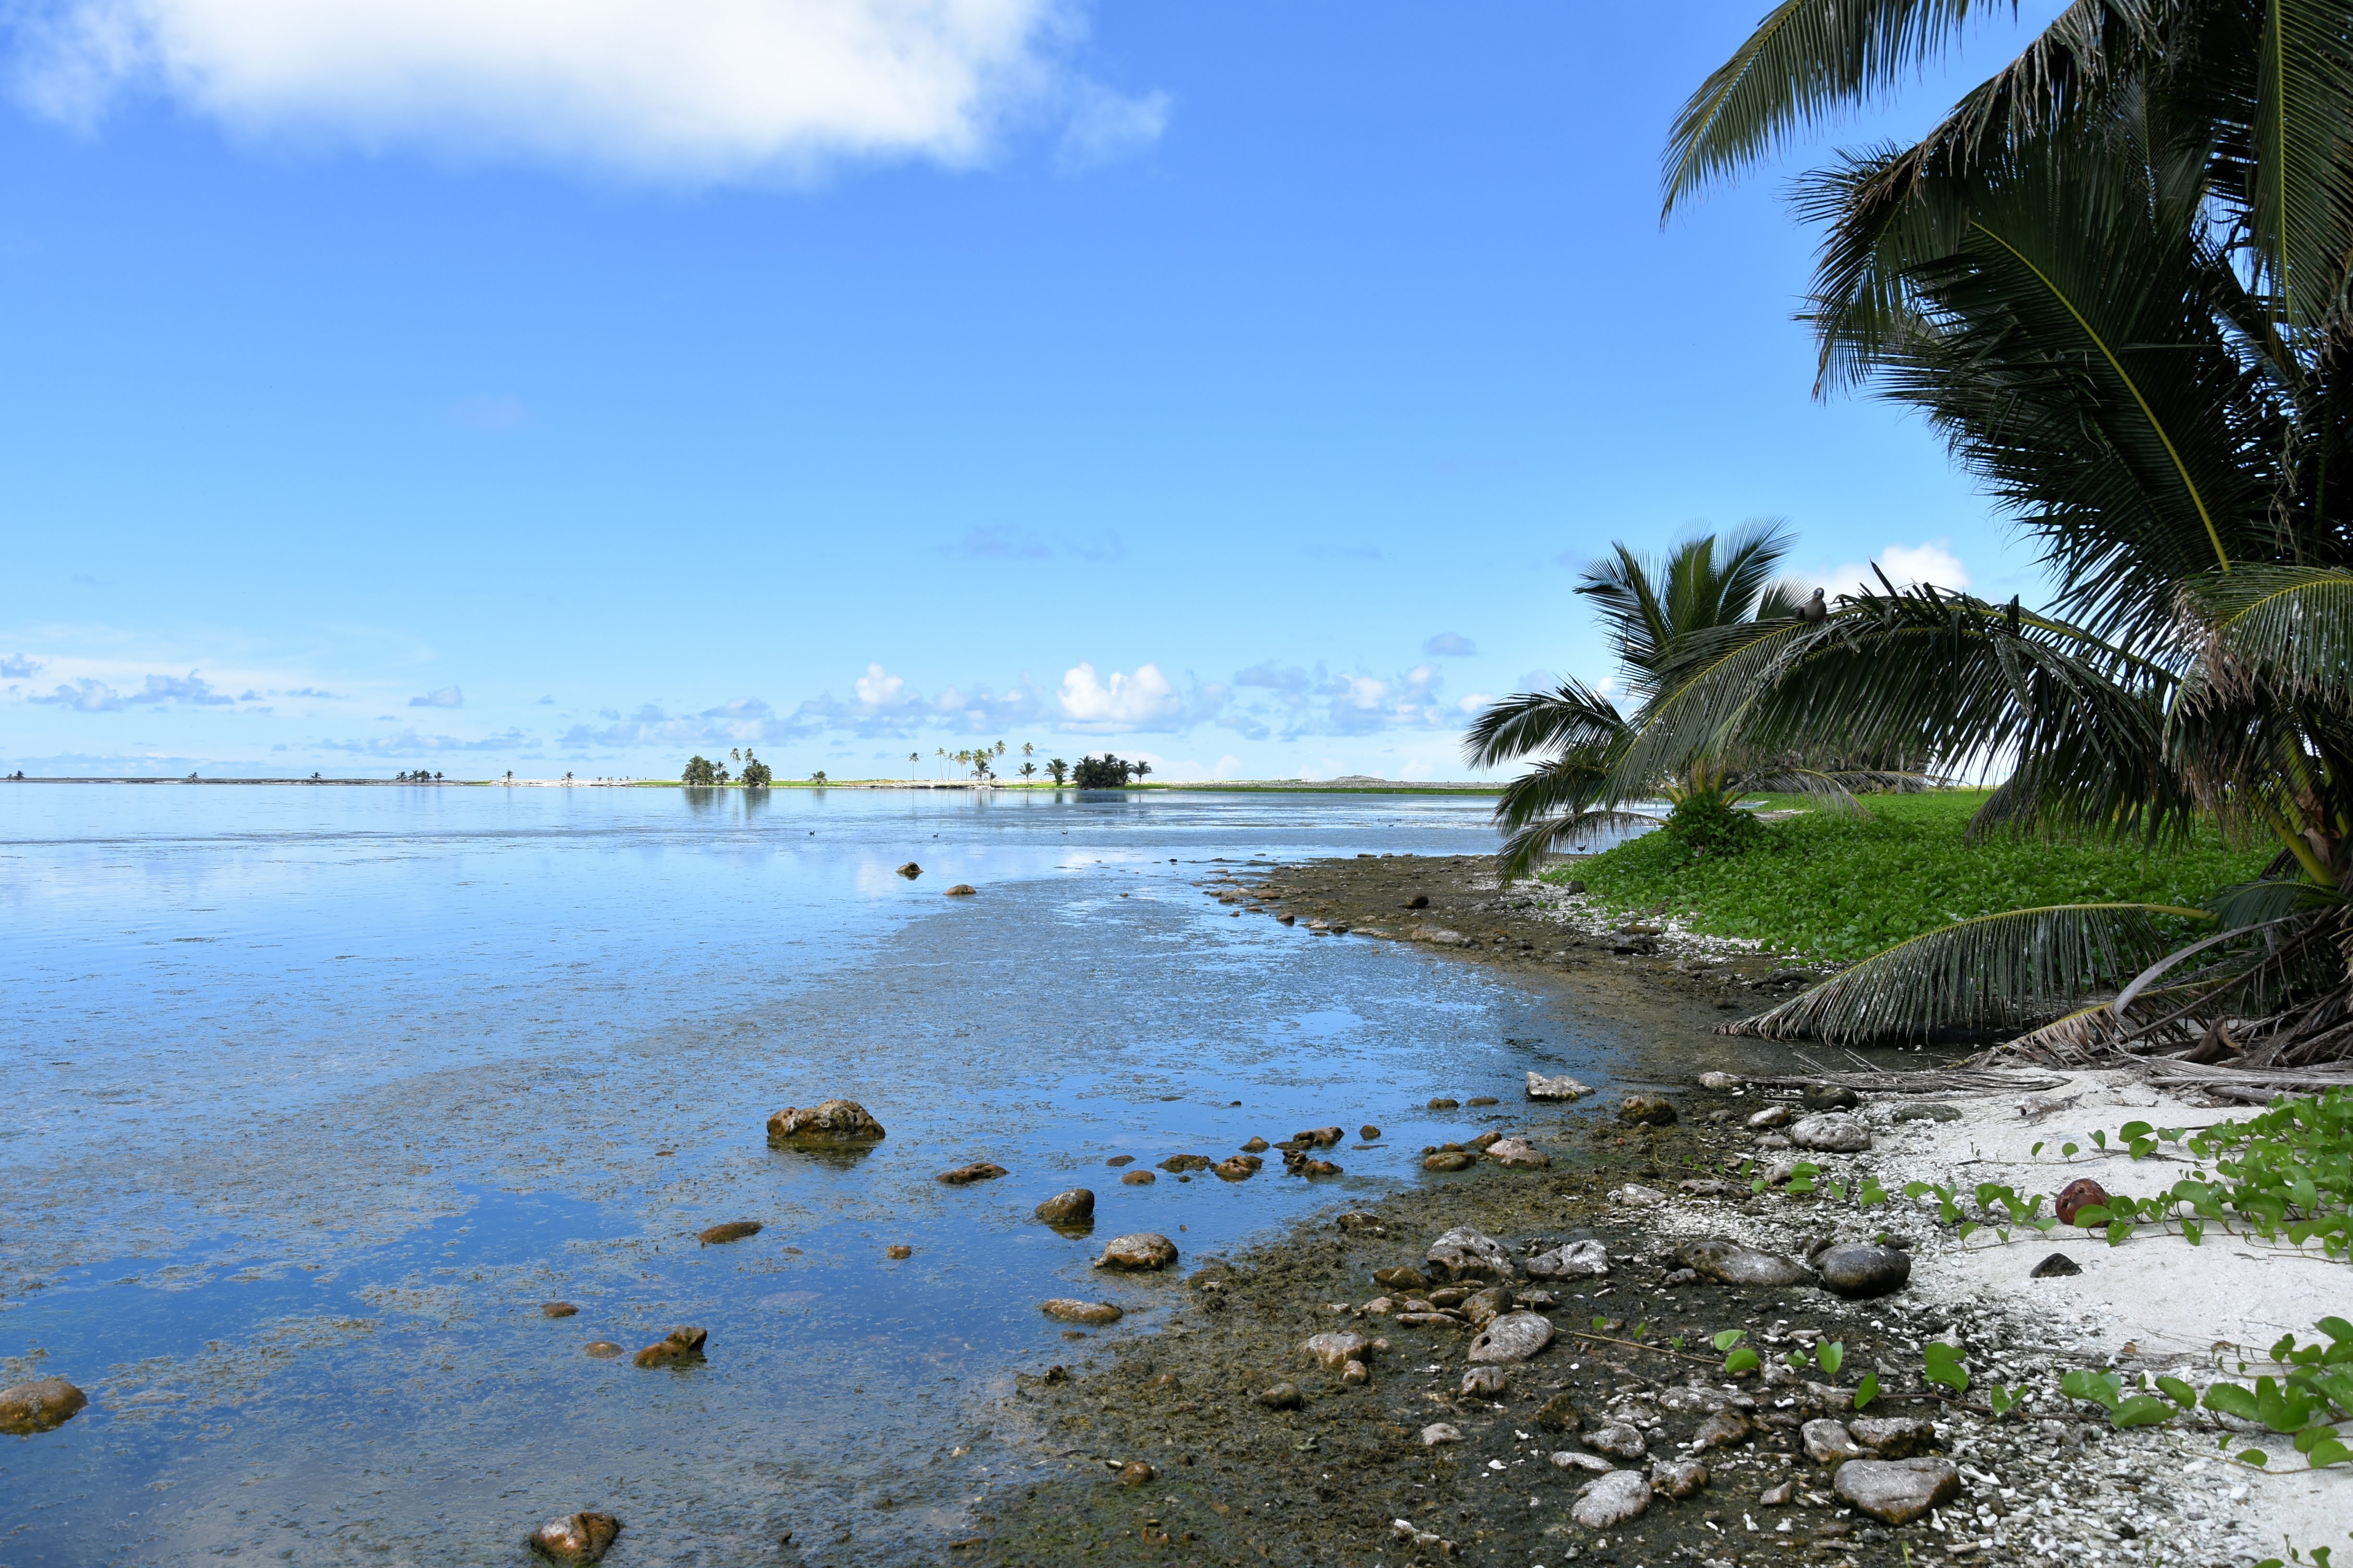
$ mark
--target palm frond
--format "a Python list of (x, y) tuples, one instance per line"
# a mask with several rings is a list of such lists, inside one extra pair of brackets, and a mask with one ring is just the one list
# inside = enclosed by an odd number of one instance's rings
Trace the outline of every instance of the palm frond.
[(2094, 991), (2114, 987), (2167, 951), (2179, 921), (2211, 920), (2204, 911), (2155, 903), (2058, 905), (2002, 912), (1963, 921), (1896, 944), (1765, 1012), (1729, 1026), (1725, 1032), (1778, 1038), (1813, 1036), (1834, 1041), (1917, 1040), (1937, 1030), (2014, 1027), (2063, 1010)]
[(1573, 678), (1564, 678), (1553, 690), (1517, 694), (1492, 704), (1480, 712), (1465, 735), (1465, 757), (1472, 766), (1488, 767), (1529, 756), (1564, 752), (1613, 743), (1624, 731), (1624, 720), (1609, 700)]
[(2242, 699), (2260, 695), (2280, 701), (2353, 705), (2353, 570), (2256, 565), (2230, 574), (2204, 574), (2182, 584), (2183, 607), (2209, 636), (2202, 685), (2219, 693)]

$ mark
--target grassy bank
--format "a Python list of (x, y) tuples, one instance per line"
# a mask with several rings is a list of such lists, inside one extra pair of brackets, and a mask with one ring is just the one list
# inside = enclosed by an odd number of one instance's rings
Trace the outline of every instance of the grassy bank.
[[(2263, 846), (2232, 848), (2210, 833), (2185, 846), (2145, 852), (2138, 847), (1994, 838), (1967, 843), (1964, 829), (1988, 792), (1953, 791), (1917, 795), (1869, 797), (1867, 818), (1841, 817), (1812, 811), (1768, 825), (1764, 843), (1741, 855), (1697, 859), (1658, 833), (1544, 873), (1548, 881), (1579, 879), (1611, 911), (1664, 910), (1705, 933), (1762, 940), (1778, 950), (1830, 961), (1850, 961), (1959, 919), (2035, 905), (2129, 900), (2193, 905), (2216, 889), (2256, 875), (2272, 856)], [(1766, 797), (1773, 806), (1802, 806), (1799, 798)]]

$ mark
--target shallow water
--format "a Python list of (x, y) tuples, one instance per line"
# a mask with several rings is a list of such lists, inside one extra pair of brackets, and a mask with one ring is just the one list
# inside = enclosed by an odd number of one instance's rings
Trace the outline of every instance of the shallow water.
[[(0, 794), (0, 1064), (9, 1107), (0, 1132), (0, 1380), (57, 1373), (90, 1391), (92, 1408), (54, 1434), (0, 1441), (0, 1568), (252, 1556), (301, 1563), (511, 1563), (533, 1524), (584, 1506), (625, 1519), (614, 1563), (772, 1562), (786, 1530), (807, 1561), (936, 1561), (987, 1464), (944, 1462), (981, 1435), (1010, 1370), (1086, 1354), (1036, 1308), (1055, 1294), (1115, 1300), (1131, 1314), (1111, 1335), (1152, 1329), (1173, 1279), (1109, 1279), (1087, 1267), (1103, 1237), (1140, 1228), (1170, 1234), (1189, 1260), (1418, 1177), (1419, 1148), (1478, 1125), (1419, 1109), (1433, 1094), (1513, 1093), (1529, 1066), (1604, 1082), (1638, 1042), (1484, 971), (1390, 942), (1315, 936), (1216, 904), (1194, 884), (1253, 858), (1491, 848), (1483, 798), (1165, 795), (975, 797), (963, 794), (21, 786)], [(1378, 1145), (1337, 1151), (1344, 1179), (1118, 1183), (1108, 1155), (1225, 1154), (1250, 1136), (1373, 1121)], [(765, 1116), (834, 1094), (863, 1101), (891, 1131), (871, 1155), (834, 1161), (766, 1149)], [(671, 1373), (582, 1354), (595, 1338), (637, 1349), (680, 1322), (711, 1331), (707, 1364)], [(1099, 1194), (1094, 1243), (1057, 1235), (1027, 1217), (1040, 1197), (1078, 1184)], [(1013, 1173), (965, 1190), (939, 1186), (934, 1173), (987, 1157)], [(698, 1246), (701, 1227), (744, 1217), (767, 1228), (732, 1247)]]

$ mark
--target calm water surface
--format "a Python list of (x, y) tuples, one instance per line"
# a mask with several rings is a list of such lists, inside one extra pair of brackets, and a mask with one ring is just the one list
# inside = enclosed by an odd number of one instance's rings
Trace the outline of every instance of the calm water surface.
[[(1483, 798), (1181, 795), (994, 798), (942, 793), (30, 786), (0, 789), (0, 1381), (58, 1373), (87, 1389), (93, 1406), (56, 1434), (0, 1441), (0, 1568), (247, 1558), (320, 1563), (512, 1563), (533, 1524), (583, 1506), (624, 1518), (615, 1564), (935, 1561), (974, 1499), (1017, 1479), (1023, 1457), (986, 1430), (1011, 1370), (1084, 1356), (1036, 1306), (1054, 1294), (1120, 1300), (1131, 1314), (1112, 1334), (1151, 1331), (1176, 1281), (1105, 1279), (1087, 1268), (1103, 1236), (1159, 1229), (1194, 1258), (1418, 1178), (1418, 1148), (1475, 1126), (1418, 1110), (1432, 1094), (1510, 1093), (1531, 1065), (1604, 1082), (1635, 1042), (1478, 971), (1390, 942), (1317, 937), (1215, 904), (1195, 884), (1259, 856), (1481, 852), (1493, 847)], [(1225, 1154), (1251, 1135), (1373, 1121), (1380, 1146), (1340, 1152), (1344, 1180), (1117, 1184), (1108, 1155)], [(865, 1102), (891, 1135), (864, 1159), (832, 1163), (765, 1148), (767, 1114), (837, 1094)], [(707, 1365), (670, 1373), (583, 1355), (596, 1338), (637, 1348), (682, 1322), (711, 1331)], [(1096, 1246), (1029, 1221), (1039, 1198), (1076, 1184), (1099, 1193)], [(984, 1157), (1012, 1174), (959, 1191), (932, 1176)], [(699, 1247), (701, 1227), (744, 1217), (767, 1228), (733, 1247)]]

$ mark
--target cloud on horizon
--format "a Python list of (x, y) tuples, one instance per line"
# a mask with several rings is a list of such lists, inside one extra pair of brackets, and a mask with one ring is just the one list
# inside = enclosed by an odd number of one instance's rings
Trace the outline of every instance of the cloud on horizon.
[(1059, 536), (1050, 540), (1029, 529), (1003, 525), (972, 528), (961, 539), (936, 546), (937, 552), (964, 559), (1045, 560), (1060, 555), (1092, 563), (1112, 563), (1125, 559), (1125, 544), (1115, 531), (1104, 530), (1084, 539)]
[(463, 696), (459, 686), (453, 685), (409, 699), (406, 706), (413, 708), (457, 709), (463, 706)]
[(46, 667), (46, 661), (19, 653), (12, 656), (0, 656), (0, 679), (23, 679), (34, 676)]
[(1424, 645), (1424, 654), (1433, 657), (1474, 657), (1478, 650), (1473, 640), (1452, 632), (1444, 632), (1430, 637)]
[(422, 735), (411, 727), (394, 735), (358, 740), (332, 741), (322, 740), (312, 743), (320, 750), (385, 758), (412, 757), (449, 752), (517, 752), (533, 742), (519, 729), (467, 741), (442, 735)]
[(1080, 34), (1074, 0), (33, 0), (12, 11), (18, 97), (47, 117), (88, 129), (121, 98), (157, 95), (246, 136), (363, 148), (419, 147), (470, 162), (505, 157), (588, 167), (667, 182), (805, 179), (840, 161), (917, 159), (958, 168), (981, 163), (1010, 123), (1045, 119), (1062, 123), (1064, 165), (1084, 167), (1146, 147), (1165, 131), (1170, 104), (1165, 93), (1129, 98), (1077, 75), (1066, 57)]
[(31, 702), (58, 706), (80, 712), (111, 712), (142, 705), (183, 704), (209, 707), (233, 707), (239, 700), (216, 690), (192, 669), (186, 677), (147, 675), (140, 689), (122, 692), (92, 677), (58, 684), (49, 695), (29, 697)]
[[(1970, 574), (1950, 548), (1950, 538), (1941, 538), (1913, 545), (1891, 543), (1877, 553), (1876, 565), (1899, 588), (1924, 583), (1942, 588), (1968, 589), (1971, 584)], [(1844, 593), (1883, 594), (1885, 590), (1868, 563), (1845, 563), (1818, 575), (1794, 572), (1790, 577), (1809, 589), (1819, 585), (1832, 596)]]

